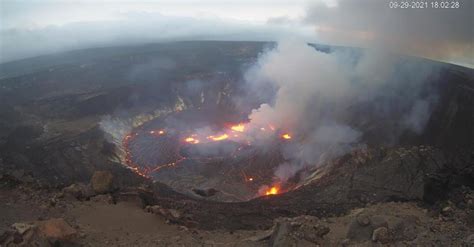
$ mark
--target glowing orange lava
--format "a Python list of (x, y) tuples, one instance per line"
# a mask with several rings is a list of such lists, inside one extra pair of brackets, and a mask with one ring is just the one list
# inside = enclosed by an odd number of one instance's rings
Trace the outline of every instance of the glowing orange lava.
[(231, 126), (231, 130), (239, 132), (244, 132), (245, 128), (246, 127), (242, 124), (238, 124), (238, 125)]
[(210, 139), (214, 141), (219, 141), (224, 140), (228, 138), (228, 135), (226, 134), (221, 134), (223, 135), (215, 136), (209, 136), (208, 139)]
[(282, 137), (283, 139), (287, 139), (287, 140), (292, 138), (293, 137), (289, 134), (283, 134)]
[(265, 192), (265, 195), (275, 195), (279, 193), (279, 188), (275, 186), (272, 187)]
[(161, 135), (165, 134), (165, 131), (164, 130), (154, 131), (156, 130), (152, 130), (148, 132), (151, 134), (157, 134)]
[(200, 141), (199, 140), (192, 137), (187, 137), (186, 139), (185, 137), (185, 142), (193, 144), (198, 144)]

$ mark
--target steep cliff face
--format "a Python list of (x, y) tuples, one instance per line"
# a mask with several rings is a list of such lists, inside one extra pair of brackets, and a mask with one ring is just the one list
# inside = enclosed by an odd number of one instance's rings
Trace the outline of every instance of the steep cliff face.
[(113, 139), (100, 126), (103, 119), (109, 117), (130, 122), (130, 128), (136, 127), (136, 123), (146, 122), (163, 113), (188, 107), (229, 107), (229, 83), (238, 81), (241, 74), (241, 67), (253, 60), (265, 44), (257, 42), (179, 42), (175, 43), (148, 45), (136, 47), (94, 49), (34, 58), (0, 65), (0, 97), (2, 101), (0, 108), (0, 144), (2, 167), (11, 170), (23, 170), (48, 184), (66, 185), (76, 181), (87, 181), (95, 169), (111, 169), (124, 173), (124, 177), (137, 177), (134, 173), (120, 165), (120, 142)]
[(450, 150), (463, 149), (472, 149), (474, 146), (474, 113), (474, 74), (473, 70), (454, 66), (444, 69), (439, 83), (440, 91), (440, 96), (439, 103), (432, 115), (425, 131), (422, 136), (420, 142), (430, 143)]

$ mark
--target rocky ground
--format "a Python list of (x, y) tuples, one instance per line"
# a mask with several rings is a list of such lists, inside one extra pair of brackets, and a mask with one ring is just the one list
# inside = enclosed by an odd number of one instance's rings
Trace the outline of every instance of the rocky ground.
[(176, 209), (166, 208), (161, 205), (150, 205), (146, 202), (147, 186), (120, 188), (113, 188), (113, 175), (108, 172), (99, 171), (94, 173), (89, 184), (76, 184), (60, 189), (43, 188), (20, 173), (10, 175), (4, 174), (1, 178), (0, 207), (0, 246), (474, 246), (474, 192), (466, 187), (459, 188), (457, 194), (458, 201), (454, 202), (449, 199), (438, 203), (436, 207), (429, 207), (413, 202), (389, 202), (374, 204), (367, 204), (336, 217), (320, 217), (301, 215), (293, 218), (281, 217), (274, 219), (272, 226), (267, 229), (251, 230), (205, 230), (199, 227), (187, 227), (177, 223), (188, 215)]

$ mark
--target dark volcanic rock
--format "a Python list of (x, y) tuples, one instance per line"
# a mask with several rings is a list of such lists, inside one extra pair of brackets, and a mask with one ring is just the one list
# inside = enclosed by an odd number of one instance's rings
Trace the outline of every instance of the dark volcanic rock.
[(113, 179), (114, 177), (111, 172), (107, 171), (95, 171), (91, 179), (91, 185), (93, 189), (96, 193), (101, 194), (110, 192), (114, 189), (113, 186)]
[(213, 188), (209, 188), (211, 189), (193, 189), (193, 192), (203, 197), (210, 197), (215, 195), (215, 194), (219, 191)]
[[(192, 214), (192, 220), (196, 222), (198, 227), (209, 229), (225, 228), (230, 229), (269, 228), (272, 224), (274, 218), (293, 216), (304, 214), (319, 216), (329, 216), (342, 214), (353, 208), (362, 207), (369, 203), (393, 201), (421, 201), (431, 202), (425, 198), (444, 198), (451, 191), (459, 186), (460, 177), (473, 176), (472, 167), (474, 157), (468, 155), (452, 156), (434, 148), (422, 146), (417, 146), (409, 148), (387, 149), (383, 148), (362, 150), (353, 152), (314, 172), (319, 176), (310, 176), (305, 186), (287, 193), (270, 197), (262, 197), (248, 202), (234, 203), (219, 203), (190, 199), (175, 193), (162, 184), (155, 183), (155, 198), (154, 203), (169, 208), (176, 208), (185, 213)], [(369, 241), (375, 227), (386, 226), (376, 223), (377, 218), (373, 217), (369, 219), (372, 225), (368, 226), (365, 237)], [(440, 178), (445, 178), (442, 189), (436, 191), (431, 189), (432, 183)], [(360, 224), (356, 219), (354, 224), (361, 228)]]

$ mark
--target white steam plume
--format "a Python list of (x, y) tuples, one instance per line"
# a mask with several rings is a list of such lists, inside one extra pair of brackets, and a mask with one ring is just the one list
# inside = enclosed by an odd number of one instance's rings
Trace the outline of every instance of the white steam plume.
[[(309, 166), (317, 166), (328, 160), (345, 154), (353, 149), (364, 145), (363, 137), (367, 120), (379, 122), (395, 119), (394, 123), (386, 128), (387, 144), (394, 144), (401, 133), (407, 130), (421, 134), (427, 122), (437, 98), (434, 92), (428, 91), (424, 97), (420, 96), (428, 77), (435, 74), (432, 66), (417, 62), (408, 62), (397, 56), (378, 51), (367, 51), (357, 56), (344, 51), (328, 53), (321, 52), (303, 42), (293, 40), (280, 42), (274, 49), (263, 54), (255, 65), (245, 76), (252, 90), (265, 87), (261, 85), (269, 84), (277, 90), (272, 101), (261, 105), (249, 114), (250, 126), (274, 126), (278, 129), (291, 132), (294, 137), (292, 143), (284, 146), (283, 154), (287, 161), (277, 168), (275, 174), (279, 179), (285, 181), (303, 168)], [(353, 110), (366, 105), (375, 109), (371, 110)], [(371, 126), (379, 127), (381, 123), (367, 123)], [(354, 121), (355, 117), (363, 120)]]

